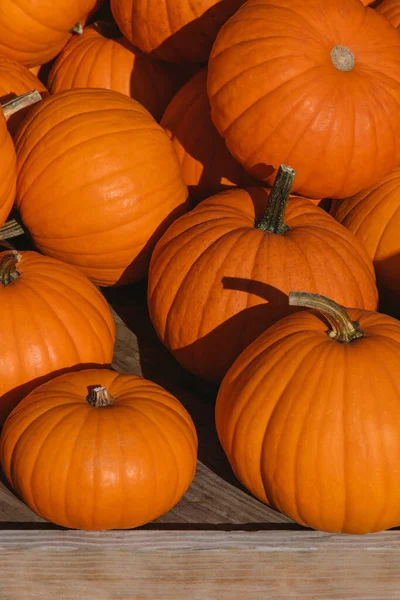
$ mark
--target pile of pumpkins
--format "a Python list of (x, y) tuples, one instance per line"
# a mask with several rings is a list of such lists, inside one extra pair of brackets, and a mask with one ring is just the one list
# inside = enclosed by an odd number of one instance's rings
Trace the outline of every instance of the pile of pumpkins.
[[(303, 525), (329, 532), (369, 533), (400, 525), (400, 104), (400, 0), (198, 0), (141, 0), (60, 0), (55, 9), (46, 2), (32, 14), (28, 0), (21, 0), (0, 13), (0, 90), (3, 112), (1, 119), (0, 237), (6, 249), (0, 255), (1, 348), (0, 355), (0, 459), (5, 475), (20, 498), (41, 517), (65, 527), (95, 530), (140, 527), (171, 509), (186, 492), (195, 475), (198, 443), (195, 425), (180, 401), (154, 382), (111, 370), (115, 333), (114, 319), (99, 287), (122, 286), (146, 279), (149, 315), (160, 340), (187, 372), (219, 386), (215, 410), (218, 437), (237, 478), (254, 496)], [(27, 232), (37, 251), (17, 251), (6, 239)]]

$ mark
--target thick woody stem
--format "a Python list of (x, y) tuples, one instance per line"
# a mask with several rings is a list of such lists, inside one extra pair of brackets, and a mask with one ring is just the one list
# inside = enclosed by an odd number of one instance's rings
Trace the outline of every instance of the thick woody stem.
[(109, 394), (106, 388), (101, 386), (97, 386), (91, 388), (86, 399), (88, 404), (93, 407), (98, 408), (102, 407), (111, 406), (114, 400)]
[(262, 219), (256, 222), (255, 226), (262, 231), (266, 231), (280, 235), (283, 235), (289, 228), (284, 222), (285, 211), (287, 203), (292, 187), (296, 171), (290, 167), (282, 164), (278, 170), (275, 181), (269, 196), (265, 213)]
[(17, 268), (17, 265), (21, 258), (21, 256), (16, 250), (12, 250), (5, 253), (0, 257), (0, 283), (5, 286), (9, 285), (20, 277), (20, 274)]
[(12, 238), (17, 237), (24, 234), (25, 232), (21, 225), (14, 219), (6, 222), (0, 229), (0, 240), (4, 240)]
[(42, 100), (42, 97), (38, 91), (34, 90), (16, 97), (2, 105), (2, 108), (4, 116), (7, 119), (14, 114), (25, 108)]

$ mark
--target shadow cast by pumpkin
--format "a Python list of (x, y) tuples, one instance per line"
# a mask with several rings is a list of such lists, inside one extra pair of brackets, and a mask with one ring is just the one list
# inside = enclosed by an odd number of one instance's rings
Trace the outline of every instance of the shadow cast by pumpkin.
[(379, 311), (395, 318), (400, 319), (400, 252), (392, 256), (383, 260), (375, 262), (375, 268), (377, 280), (377, 284), (379, 293)]

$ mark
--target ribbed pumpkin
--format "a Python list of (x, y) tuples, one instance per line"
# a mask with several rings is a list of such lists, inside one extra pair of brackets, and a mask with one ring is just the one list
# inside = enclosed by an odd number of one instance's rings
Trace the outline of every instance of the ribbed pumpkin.
[(31, 111), (15, 137), (18, 168), (17, 208), (37, 247), (44, 253), (78, 266), (95, 283), (104, 286), (131, 282), (146, 276), (150, 256), (155, 243), (175, 217), (182, 214), (187, 208), (188, 191), (181, 174), (177, 157), (165, 131), (139, 103), (115, 91), (89, 89), (65, 91), (47, 98)]
[(219, 134), (212, 122), (210, 106), (207, 93), (207, 69), (202, 69), (191, 78), (178, 92), (171, 101), (164, 114), (161, 123), (170, 136), (180, 163), (183, 176), (191, 194), (196, 200), (200, 200), (234, 186), (246, 187), (255, 183), (252, 179), (235, 160), (227, 149), (224, 140)]
[(400, 36), (382, 16), (354, 0), (248, 0), (219, 32), (209, 60), (208, 88), (213, 121), (234, 157), (252, 174), (268, 182), (272, 182), (280, 163), (290, 164), (298, 171), (294, 191), (310, 198), (333, 197), (348, 197), (376, 183), (400, 162)]
[(16, 2), (8, 0), (2, 3), (0, 15), (0, 53), (29, 67), (33, 67), (44, 63), (55, 57), (63, 48), (71, 36), (70, 30), (91, 11), (96, 4), (96, 0), (57, 0), (56, 5), (48, 0), (36, 0), (33, 4), (31, 0), (20, 0)]
[(222, 382), (216, 402), (216, 425), (219, 438), (234, 472), (243, 485), (257, 497), (301, 524), (324, 531), (360, 534), (378, 531), (400, 525), (400, 480), (398, 474), (400, 459), (400, 379), (394, 375), (400, 372), (400, 323), (391, 317), (374, 312), (352, 309), (344, 310), (327, 299), (301, 294), (291, 294), (292, 305), (313, 307), (317, 312), (303, 311), (289, 316), (270, 328), (242, 353)]
[(118, 91), (139, 101), (159, 121), (166, 107), (176, 91), (177, 87), (175, 79), (169, 66), (149, 56), (132, 46), (118, 31), (112, 24), (105, 22), (98, 22), (84, 29), (83, 35), (73, 37), (57, 58), (50, 72), (48, 81), (49, 89), (53, 94), (64, 90), (78, 88), (103, 88)]
[(177, 63), (188, 62), (206, 63), (208, 59), (212, 45), (219, 30), (223, 25), (246, 0), (159, 0), (155, 2), (148, 0), (111, 0), (111, 7), (113, 15), (123, 35), (139, 48), (164, 60)]
[(2, 424), (12, 408), (36, 386), (63, 371), (81, 369), (88, 366), (109, 365), (112, 359), (115, 337), (115, 327), (111, 312), (104, 298), (92, 283), (77, 269), (54, 259), (30, 251), (22, 252), (9, 251), (0, 254), (0, 317), (1, 339), (0, 366), (0, 424)]
[(379, 292), (379, 307), (381, 311), (387, 312), (393, 316), (400, 317), (400, 238), (399, 234), (400, 226), (400, 168), (396, 168), (393, 172), (388, 175), (376, 186), (347, 199), (332, 204), (331, 214), (357, 237), (366, 249), (374, 264)]
[(9, 417), (2, 431), (0, 453), (4, 473), (16, 492), (29, 507), (43, 518), (62, 526), (90, 530), (121, 529), (136, 527), (149, 522), (171, 509), (185, 493), (195, 475), (197, 452), (197, 437), (195, 428), (189, 414), (178, 400), (158, 385), (134, 375), (122, 375), (110, 370), (87, 370), (80, 372), (61, 376), (38, 388), (22, 401)]
[(376, 7), (376, 11), (386, 17), (394, 27), (398, 28), (400, 25), (400, 0), (384, 0)]
[[(152, 256), (148, 285), (148, 301), (150, 316), (161, 341), (187, 370), (207, 380), (219, 382), (241, 351), (270, 325), (288, 313), (287, 295), (292, 289), (301, 288), (312, 292), (328, 294), (342, 303), (374, 310), (378, 302), (372, 262), (357, 239), (323, 210), (305, 199), (288, 197), (293, 175), (292, 169), (282, 167), (272, 192), (263, 188), (234, 189), (204, 200), (195, 209), (172, 224), (157, 245)], [(286, 204), (286, 218), (282, 222)]]

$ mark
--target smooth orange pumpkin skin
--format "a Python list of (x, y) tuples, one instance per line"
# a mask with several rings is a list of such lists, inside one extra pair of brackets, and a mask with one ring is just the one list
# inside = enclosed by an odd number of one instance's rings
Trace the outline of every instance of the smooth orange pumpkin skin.
[(96, 0), (57, 0), (57, 9), (55, 10), (53, 0), (21, 0), (17, 1), (11, 0), (2, 4), (0, 15), (0, 54), (4, 55), (29, 67), (33, 67), (47, 62), (56, 56), (62, 49), (71, 37), (69, 31), (91, 11), (96, 4)]
[(123, 34), (128, 39), (136, 46), (145, 52), (150, 53), (166, 61), (180, 63), (186, 62), (203, 63), (207, 62), (212, 45), (219, 30), (223, 25), (246, 0), (111, 0), (111, 7), (114, 18)]
[(358, 321), (366, 336), (347, 344), (334, 341), (328, 337), (326, 321), (311, 311), (298, 312), (284, 319), (262, 335), (242, 353), (222, 382), (216, 402), (216, 427), (221, 444), (236, 475), (243, 485), (257, 497), (301, 524), (324, 531), (360, 534), (383, 530), (400, 524), (400, 481), (398, 475), (400, 456), (400, 380), (395, 377), (388, 378), (388, 370), (393, 374), (400, 372), (400, 323), (391, 317), (373, 312), (349, 309), (351, 319)]
[(89, 89), (85, 90), (69, 90), (47, 98), (31, 111), (15, 137), (18, 171), (17, 208), (36, 245), (44, 253), (78, 266), (96, 284), (106, 286), (129, 283), (146, 276), (151, 253), (156, 242), (171, 222), (188, 208), (188, 191), (181, 174), (177, 157), (165, 131), (139, 103), (115, 91)]
[[(5, 475), (17, 493), (29, 507), (44, 519), (65, 527), (89, 530), (123, 529), (136, 527), (149, 522), (171, 509), (185, 493), (195, 475), (197, 454), (197, 434), (191, 418), (180, 402), (168, 392), (154, 383), (133, 375), (122, 375), (112, 370), (87, 370), (62, 376), (42, 386), (30, 394), (11, 414), (2, 430), (0, 454)], [(86, 403), (88, 386), (104, 385), (114, 399), (113, 405), (103, 408), (93, 408)]]
[[(331, 197), (348, 197), (376, 183), (400, 162), (400, 37), (385, 19), (374, 11), (363, 7), (359, 0), (271, 0), (249, 0), (222, 28), (213, 47), (208, 67), (208, 87), (213, 121), (234, 157), (252, 174), (271, 184), (281, 163), (290, 165), (298, 172), (293, 190), (301, 195), (312, 198)], [(349, 72), (339, 71), (332, 63), (330, 52), (337, 45), (348, 47), (355, 54), (355, 67)]]
[(380, 310), (398, 318), (400, 317), (400, 239), (399, 235), (400, 223), (400, 168), (396, 168), (393, 172), (386, 176), (379, 184), (352, 197), (333, 203), (331, 210), (331, 214), (357, 237), (364, 246), (373, 261), (376, 274), (379, 293), (379, 306)]
[(0, 159), (1, 163), (0, 194), (0, 227), (4, 224), (13, 206), (16, 190), (17, 175), (16, 156), (13, 142), (7, 127), (7, 123), (4, 117), (3, 111), (0, 110)]
[(161, 120), (161, 124), (165, 129), (170, 137), (178, 157), (184, 178), (192, 197), (198, 201), (232, 187), (247, 187), (256, 183), (234, 159), (227, 148), (225, 142), (216, 129), (211, 119), (211, 111), (207, 93), (207, 69), (202, 69), (191, 78), (177, 93), (168, 106)]
[(115, 326), (111, 312), (103, 296), (89, 280), (77, 269), (59, 261), (31, 251), (20, 252), (21, 259), (17, 266), (21, 278), (6, 286), (0, 284), (1, 327), (0, 376), (0, 424), (4, 423), (5, 418), (18, 402), (36, 386), (65, 370), (81, 369), (89, 365), (111, 365), (115, 339)]
[(384, 16), (394, 27), (398, 28), (400, 25), (400, 0), (384, 0), (376, 7), (376, 11)]
[(285, 220), (290, 229), (284, 236), (264, 232), (254, 227), (254, 219), (263, 215), (269, 191), (262, 188), (248, 190), (234, 189), (204, 200), (194, 210), (174, 222), (158, 243), (152, 256), (148, 281), (148, 302), (150, 317), (161, 341), (185, 369), (207, 380), (219, 382), (242, 350), (268, 327), (290, 312), (286, 295), (295, 288), (329, 296), (341, 303), (374, 310), (377, 305), (377, 293), (372, 263), (358, 240), (327, 213), (307, 200), (298, 198), (289, 200)]
[(49, 74), (48, 85), (51, 93), (57, 93), (64, 90), (78, 88), (101, 88), (115, 90), (135, 99), (148, 109), (155, 119), (159, 120), (177, 88), (176, 83), (168, 65), (151, 57), (135, 48), (124, 38), (111, 39), (102, 34), (101, 24), (86, 27), (82, 36), (74, 36), (57, 58)]

